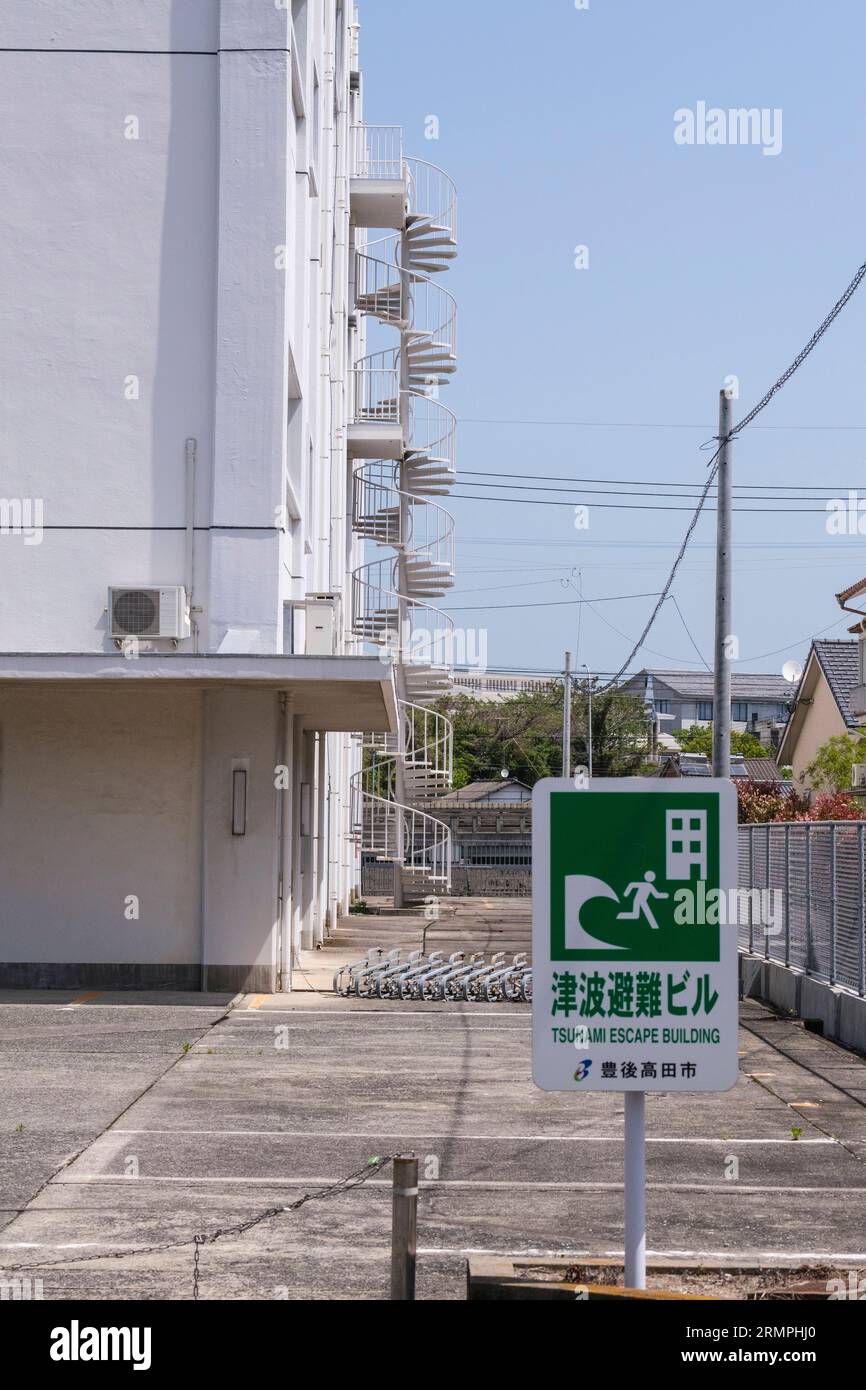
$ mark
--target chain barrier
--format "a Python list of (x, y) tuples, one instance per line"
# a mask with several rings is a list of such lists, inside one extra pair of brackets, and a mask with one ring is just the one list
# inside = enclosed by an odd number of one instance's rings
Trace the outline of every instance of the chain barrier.
[(200, 1233), (177, 1240), (147, 1246), (73, 1257), (44, 1264), (9, 1266), (21, 1270), (44, 1269), (91, 1263), (108, 1259), (124, 1259), (193, 1246), (193, 1261), (192, 1297), (194, 1302), (200, 1300), (200, 1259), (202, 1246), (214, 1244), (226, 1236), (243, 1234), (266, 1221), (278, 1216), (296, 1212), (309, 1202), (329, 1199), (363, 1186), (370, 1179), (384, 1171), (393, 1160), (393, 1155), (373, 1157), (359, 1170), (316, 1191), (306, 1193), (291, 1204), (272, 1207), (244, 1221), (206, 1233)]

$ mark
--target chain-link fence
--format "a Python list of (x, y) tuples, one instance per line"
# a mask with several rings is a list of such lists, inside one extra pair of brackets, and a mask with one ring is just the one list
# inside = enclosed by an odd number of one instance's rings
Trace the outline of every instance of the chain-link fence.
[(748, 902), (739, 915), (739, 938), (741, 947), (776, 962), (799, 969), (810, 976), (866, 994), (866, 843), (866, 822), (817, 822), (740, 826), (739, 831), (739, 888), (749, 890)]

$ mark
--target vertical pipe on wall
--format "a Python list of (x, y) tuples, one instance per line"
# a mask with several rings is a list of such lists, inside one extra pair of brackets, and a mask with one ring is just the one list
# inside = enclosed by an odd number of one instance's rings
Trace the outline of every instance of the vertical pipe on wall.
[(281, 698), (282, 729), (279, 863), (280, 903), (280, 939), (279, 946), (280, 968), (279, 989), (291, 992), (293, 987), (292, 912), (293, 829), (294, 815), (294, 731), (295, 717), (292, 711), (291, 697), (284, 694)]
[(292, 867), (289, 879), (291, 937), (291, 964), (293, 968), (299, 965), (301, 918), (300, 890), (301, 882), (301, 830), (299, 808), (300, 803), (304, 738), (302, 720), (296, 716), (294, 720), (293, 741), (293, 767), (291, 780), (293, 801), (291, 837), (292, 853)]
[(304, 733), (302, 743), (303, 754), (301, 768), (302, 785), (300, 811), (301, 829), (301, 945), (304, 950), (314, 950), (314, 923), (313, 918), (316, 886), (315, 875), (315, 843), (316, 813), (314, 803), (315, 760), (314, 755), (315, 734), (310, 731)]

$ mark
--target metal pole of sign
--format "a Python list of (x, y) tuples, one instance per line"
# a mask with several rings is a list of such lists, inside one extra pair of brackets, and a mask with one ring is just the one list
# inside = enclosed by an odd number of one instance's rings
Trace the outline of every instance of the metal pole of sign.
[(624, 1176), (625, 1214), (625, 1287), (641, 1290), (646, 1289), (646, 1161), (645, 1138), (645, 1092), (627, 1090), (624, 1094), (625, 1108)]
[(393, 1161), (392, 1252), (391, 1279), (391, 1301), (415, 1301), (418, 1183), (418, 1159), (414, 1156), (396, 1156)]

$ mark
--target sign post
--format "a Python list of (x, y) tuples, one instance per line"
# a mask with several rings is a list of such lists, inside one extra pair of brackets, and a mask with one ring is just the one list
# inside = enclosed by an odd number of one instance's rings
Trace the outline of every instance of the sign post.
[(564, 778), (537, 783), (533, 796), (533, 1073), (535, 1084), (547, 1091), (611, 1091), (624, 1093), (625, 1286), (645, 1288), (646, 1240), (645, 1199), (645, 1096), (647, 1092), (726, 1091), (736, 1084), (738, 1072), (737, 924), (740, 905), (737, 876), (737, 796), (729, 779), (595, 779), (588, 787)]

